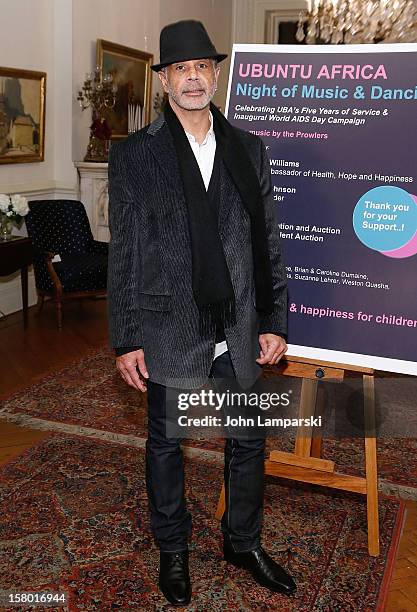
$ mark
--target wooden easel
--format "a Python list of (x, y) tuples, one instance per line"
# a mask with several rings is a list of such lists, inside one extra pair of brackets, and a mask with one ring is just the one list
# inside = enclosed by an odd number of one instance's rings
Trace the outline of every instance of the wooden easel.
[[(328, 380), (341, 383), (347, 371), (361, 373), (363, 377), (364, 400), (365, 450), (365, 459), (366, 477), (359, 477), (336, 472), (334, 461), (321, 459), (322, 438), (318, 431), (314, 434), (313, 428), (302, 426), (297, 430), (294, 452), (271, 451), (269, 458), (265, 462), (265, 473), (285, 478), (363, 494), (367, 502), (368, 550), (370, 556), (379, 556), (379, 530), (376, 438), (375, 427), (375, 403), (374, 370), (324, 361), (319, 362), (304, 358), (289, 357), (284, 359), (276, 366), (277, 372), (283, 375), (303, 378), (299, 411), (299, 418), (317, 417), (323, 414), (323, 404), (318, 400), (318, 380)], [(225, 489), (223, 484), (215, 517), (220, 520), (225, 510)]]

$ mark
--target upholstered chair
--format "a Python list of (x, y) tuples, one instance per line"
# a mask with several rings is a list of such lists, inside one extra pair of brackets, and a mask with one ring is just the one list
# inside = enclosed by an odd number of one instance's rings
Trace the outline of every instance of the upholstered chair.
[(57, 316), (58, 329), (62, 329), (62, 304), (67, 299), (91, 297), (106, 294), (108, 249), (107, 243), (94, 240), (86, 211), (82, 202), (73, 200), (35, 200), (29, 202), (30, 211), (25, 218), (28, 234), (32, 240), (34, 253), (34, 269), (36, 286), (38, 297), (38, 314), (42, 309), (46, 295), (54, 299)]

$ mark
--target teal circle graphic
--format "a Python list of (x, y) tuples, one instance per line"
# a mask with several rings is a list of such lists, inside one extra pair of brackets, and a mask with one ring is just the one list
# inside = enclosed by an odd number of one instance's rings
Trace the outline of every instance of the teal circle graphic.
[(411, 240), (417, 231), (417, 203), (409, 193), (399, 187), (391, 186), (381, 186), (372, 189), (365, 193), (356, 204), (353, 215), (353, 228), (358, 238), (365, 246), (378, 251), (389, 251), (401, 248)]

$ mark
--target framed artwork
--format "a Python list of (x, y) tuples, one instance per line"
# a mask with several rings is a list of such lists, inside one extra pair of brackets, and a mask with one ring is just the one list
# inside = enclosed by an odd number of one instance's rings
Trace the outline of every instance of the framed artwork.
[(0, 67), (0, 164), (39, 162), (44, 161), (45, 115), (46, 73), (34, 71)]
[(112, 130), (112, 140), (124, 139), (130, 132), (140, 128), (150, 123), (151, 115), (151, 87), (153, 55), (148, 53), (101, 39), (97, 39), (97, 63), (102, 69), (103, 75), (109, 73), (113, 76), (114, 81), (118, 87), (115, 107), (108, 115), (107, 120)]
[(303, 2), (298, 9), (287, 9), (265, 10), (265, 27), (264, 42), (268, 44), (305, 44), (305, 42), (299, 43), (296, 38), (299, 16), (300, 12), (306, 8)]

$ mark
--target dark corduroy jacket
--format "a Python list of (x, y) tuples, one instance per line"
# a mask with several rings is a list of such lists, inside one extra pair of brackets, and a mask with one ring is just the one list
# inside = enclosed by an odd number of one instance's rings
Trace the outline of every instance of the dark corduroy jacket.
[[(108, 283), (108, 310), (110, 341), (111, 347), (143, 347), (151, 381), (178, 387), (196, 387), (204, 383), (210, 371), (214, 352), (215, 337), (201, 338), (199, 331), (199, 314), (192, 292), (191, 250), (185, 201), (175, 148), (163, 114), (152, 124), (111, 147), (109, 163), (109, 223), (111, 236), (109, 252)], [(262, 370), (255, 360), (259, 355), (259, 334), (268, 332), (284, 335), (287, 329), (287, 294), (286, 275), (280, 249), (278, 221), (272, 195), (269, 163), (264, 145), (258, 137), (235, 128), (242, 143), (247, 149), (259, 176), (264, 204), (269, 251), (273, 271), (274, 312), (267, 317), (260, 318), (255, 308), (253, 269), (249, 218), (233, 182), (222, 162), (220, 175), (219, 231), (234, 290), (236, 303), (236, 325), (225, 329), (226, 340), (237, 378), (245, 386), (254, 382)]]

